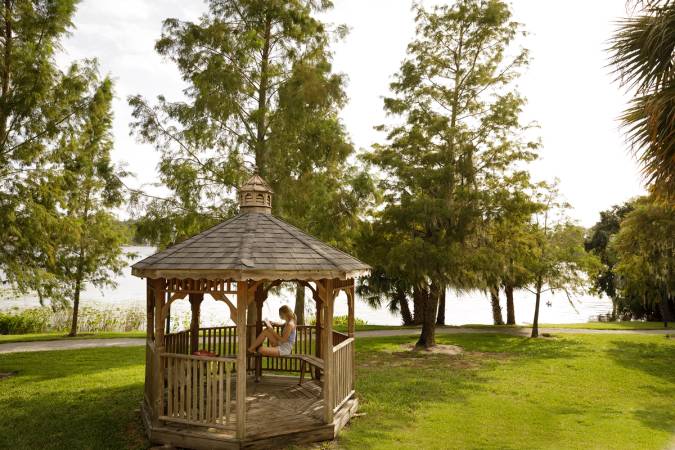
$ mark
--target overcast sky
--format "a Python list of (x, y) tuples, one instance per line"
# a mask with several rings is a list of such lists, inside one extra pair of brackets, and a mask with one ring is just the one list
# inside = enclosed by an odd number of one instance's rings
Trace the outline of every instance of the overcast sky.
[[(518, 83), (519, 91), (529, 99), (524, 114), (525, 121), (535, 121), (540, 125), (539, 134), (542, 140), (541, 159), (531, 166), (536, 179), (559, 178), (562, 194), (575, 207), (571, 215), (587, 227), (596, 222), (599, 211), (643, 193), (637, 166), (629, 154), (617, 120), (627, 98), (614, 81), (607, 66), (606, 46), (617, 18), (625, 15), (625, 0), (572, 0), (562, 1), (516, 0), (512, 2), (515, 19), (522, 23), (530, 34), (523, 43), (531, 51), (532, 63)], [(162, 20), (170, 16), (186, 20), (195, 19), (207, 9), (202, 0), (83, 0), (74, 19), (76, 28), (65, 44), (65, 54), (60, 57), (61, 62), (90, 57), (98, 57), (103, 71), (113, 77), (116, 89), (114, 133), (115, 141), (114, 159), (124, 163), (137, 177), (129, 183), (136, 186), (156, 180), (157, 155), (152, 147), (138, 143), (129, 135), (130, 109), (125, 99), (130, 95), (141, 94), (150, 99), (162, 93), (170, 99), (179, 98), (183, 85), (175, 66), (158, 56), (152, 47), (160, 34)], [(413, 37), (414, 27), (410, 0), (335, 0), (335, 8), (324, 16), (328, 22), (347, 24), (351, 30), (347, 38), (334, 46), (334, 69), (347, 75), (349, 103), (342, 113), (345, 125), (356, 147), (368, 149), (372, 143), (382, 141), (382, 136), (373, 130), (373, 126), (383, 122), (382, 97), (387, 94), (387, 86), (405, 54), (406, 45)]]

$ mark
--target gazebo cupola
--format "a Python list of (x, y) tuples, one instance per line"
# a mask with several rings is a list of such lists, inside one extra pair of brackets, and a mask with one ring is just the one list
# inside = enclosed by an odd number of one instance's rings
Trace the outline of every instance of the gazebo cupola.
[[(295, 443), (332, 439), (356, 411), (354, 348), (354, 279), (370, 272), (368, 265), (272, 215), (273, 190), (256, 172), (241, 186), (238, 195), (240, 207), (239, 214), (186, 240), (135, 263), (131, 274), (147, 279), (147, 332), (145, 394), (141, 411), (151, 442), (186, 448), (225, 449), (282, 447)], [(291, 356), (277, 357), (246, 353), (249, 342), (263, 330), (262, 311), (270, 290), (285, 281), (301, 284), (310, 291), (316, 305), (314, 325), (297, 325), (297, 338)], [(200, 324), (201, 303), (207, 295), (227, 305), (232, 325), (204, 327)], [(168, 326), (172, 303), (185, 298), (189, 300), (192, 315), (189, 329), (174, 331)], [(341, 292), (347, 295), (348, 334), (339, 333), (332, 329), (334, 301)], [(302, 382), (307, 371), (314, 379)]]
[(239, 188), (239, 198), (240, 212), (258, 212), (271, 214), (272, 208), (272, 199), (273, 191), (267, 182), (260, 177), (256, 172), (250, 179)]

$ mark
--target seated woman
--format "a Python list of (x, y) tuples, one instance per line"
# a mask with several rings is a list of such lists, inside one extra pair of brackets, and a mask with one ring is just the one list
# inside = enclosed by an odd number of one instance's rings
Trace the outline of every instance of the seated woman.
[[(257, 338), (248, 350), (253, 353), (257, 351), (264, 356), (285, 356), (291, 354), (296, 338), (296, 317), (293, 311), (287, 305), (283, 305), (279, 310), (279, 316), (286, 323), (271, 323), (266, 321), (267, 326)], [(273, 328), (274, 325), (284, 325), (281, 336)], [(269, 342), (269, 347), (261, 347), (266, 338)]]

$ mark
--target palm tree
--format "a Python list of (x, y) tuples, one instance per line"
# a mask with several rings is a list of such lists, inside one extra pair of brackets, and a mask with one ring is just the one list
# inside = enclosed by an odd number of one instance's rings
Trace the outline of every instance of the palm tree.
[(647, 185), (660, 196), (671, 198), (675, 195), (675, 34), (675, 0), (636, 0), (635, 7), (640, 10), (636, 15), (623, 19), (610, 42), (611, 63), (614, 67), (621, 85), (635, 92), (630, 105), (621, 117), (634, 153), (640, 162)]

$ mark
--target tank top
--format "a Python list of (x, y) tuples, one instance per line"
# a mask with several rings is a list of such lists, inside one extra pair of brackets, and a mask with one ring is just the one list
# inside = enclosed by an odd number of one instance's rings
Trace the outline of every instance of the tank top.
[[(295, 343), (296, 339), (296, 333), (297, 329), (298, 328), (294, 327), (291, 332), (288, 339), (288, 342), (292, 345)], [(288, 325), (289, 324), (285, 325), (288, 326)]]

